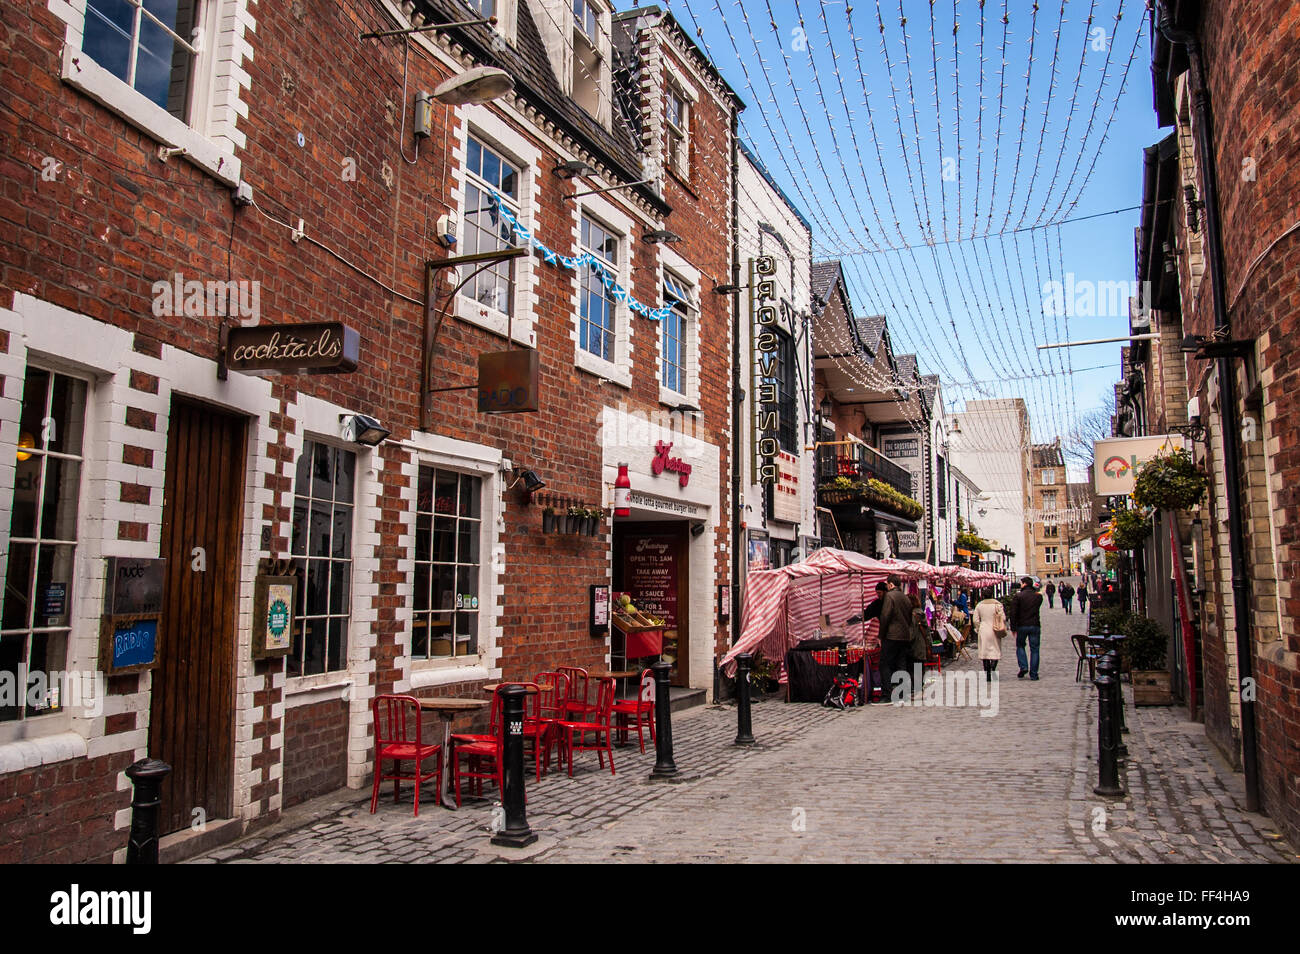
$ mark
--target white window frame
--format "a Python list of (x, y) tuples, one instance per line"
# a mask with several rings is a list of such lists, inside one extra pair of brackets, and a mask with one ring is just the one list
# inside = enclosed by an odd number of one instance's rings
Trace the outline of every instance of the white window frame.
[[(89, 478), (92, 464), (91, 451), (95, 444), (92, 429), (96, 380), (83, 372), (73, 371), (59, 364), (38, 360), (28, 360), (18, 384), (15, 414), (22, 415), (21, 403), (29, 372), (35, 370), (80, 381), (84, 386), (80, 454), (74, 455), (59, 451), (36, 450), (43, 456), (75, 461), (79, 466), (75, 522), (72, 543), (71, 592), (65, 594), (66, 625), (57, 627), (24, 626), (4, 638), (12, 638), (19, 633), (25, 634), (22, 666), (29, 666), (31, 659), (31, 638), (41, 631), (63, 631), (65, 642), (63, 658), (58, 668), (45, 671), (73, 671), (74, 641), (78, 636), (76, 605), (87, 595), (78, 590), (87, 584), (80, 570), (85, 547), (84, 530)], [(66, 731), (71, 724), (73, 710), (61, 698), (59, 708), (33, 715), (26, 713), (27, 684), (15, 686), (18, 696), (18, 718), (0, 723), (0, 745), (12, 741)], [(12, 495), (16, 491), (12, 486), (9, 507), (1, 512), (4, 552), (0, 556), (0, 581), (7, 581), (9, 556), (12, 549), (11, 523), (13, 508)], [(39, 548), (45, 541), (41, 534), (40, 523), (43, 515), (45, 487), (43, 481), (37, 492), (34, 538), (19, 538), (23, 543), (35, 546), (35, 559), (39, 560)], [(26, 619), (35, 623), (30, 607)], [(38, 597), (34, 586), (32, 596), (33, 603)]]
[(256, 26), (246, 0), (201, 0), (195, 19), (196, 56), (191, 84), (188, 124), (178, 119), (82, 52), (87, 14), (87, 0), (48, 0), (49, 8), (67, 24), (60, 78), (166, 147), (183, 149), (183, 157), (229, 187), (240, 183), (241, 162), (234, 152), (245, 145), (245, 136), (235, 128), (239, 117), (248, 113), (240, 94), (251, 82), (241, 63), (253, 52), (244, 35)]
[[(454, 203), (458, 220), (457, 236), (463, 236), (468, 174), (467, 165), (469, 139), (473, 137), (509, 161), (520, 171), (518, 217), (521, 224), (531, 230), (537, 220), (540, 151), (483, 105), (461, 107), (461, 117), (453, 157), (456, 162)], [(538, 278), (536, 255), (531, 253), (515, 260), (515, 289), (512, 315), (482, 304), (463, 294), (457, 294), (452, 313), (459, 319), (506, 339), (508, 331), (515, 343), (531, 347), (537, 346), (536, 319), (533, 309)], [(454, 248), (449, 254), (459, 254)]]
[(591, 77), (597, 85), (597, 111), (592, 115), (603, 127), (610, 128), (612, 120), (612, 102), (613, 90), (611, 61), (612, 55), (611, 43), (612, 11), (608, 4), (597, 0), (581, 0), (585, 8), (595, 12), (596, 33), (594, 37), (586, 30), (585, 21), (580, 25), (577, 15), (573, 10), (574, 0), (566, 0), (567, 6), (566, 18), (569, 25), (569, 35), (564, 83), (569, 97), (574, 98), (574, 74), (577, 69), (577, 45), (579, 36), (594, 49), (599, 65), (599, 76)]
[[(505, 562), (505, 550), (496, 542), (504, 527), (502, 495), (503, 487), (500, 477), (501, 453), (499, 449), (417, 432), (413, 437), (412, 479), (406, 504), (410, 517), (408, 558), (402, 561), (411, 581), (401, 589), (408, 596), (400, 617), (404, 625), (403, 647), (410, 687), (414, 689), (478, 679), (500, 678), (500, 670), (496, 668), (502, 634), (497, 599), (503, 592), (502, 578)], [(418, 468), (422, 465), (481, 478), (479, 599), (480, 603), (478, 654), (449, 658), (417, 659), (413, 657), (414, 587), (414, 544), (416, 496), (418, 489)]]
[[(478, 600), (478, 632), (476, 636), (477, 652), (468, 654), (446, 656), (414, 657), (415, 595), (413, 591), (410, 609), (412, 616), (407, 653), (413, 668), (432, 669), (447, 669), (481, 665), (487, 654), (484, 646), (494, 615), (489, 600), (485, 595), (490, 591), (489, 580), (493, 570), (490, 528), (492, 514), (490, 493), (492, 481), (491, 473), (465, 467), (463, 463), (452, 465), (421, 457), (415, 461), (416, 487), (416, 507), (411, 510), (413, 530), (418, 511), (418, 476), (420, 468), (429, 468), (438, 471), (479, 479), (479, 551), (477, 596)], [(413, 536), (411, 551), (412, 567), (416, 565), (416, 550)], [(415, 575), (413, 571), (412, 584), (414, 588)], [(425, 610), (436, 613), (442, 610)], [(459, 567), (461, 563), (457, 562), (452, 565)]]
[[(692, 146), (691, 126), (692, 115), (699, 103), (699, 93), (675, 64), (665, 57), (663, 61), (664, 75), (663, 85), (664, 91), (662, 112), (660, 119), (663, 124), (663, 166), (665, 170), (671, 170), (679, 177), (688, 181), (691, 173), (690, 155)], [(683, 139), (681, 163), (673, 163), (668, 146), (668, 93), (671, 89), (683, 101), (686, 127), (682, 131)]]
[(694, 301), (686, 323), (687, 338), (686, 343), (685, 390), (681, 392), (671, 390), (663, 384), (664, 348), (664, 331), (661, 323), (656, 333), (657, 345), (656, 376), (660, 402), (672, 406), (684, 403), (699, 407), (700, 374), (699, 359), (699, 334), (702, 287), (700, 272), (673, 250), (661, 246), (661, 267), (658, 286), (662, 295), (665, 275), (670, 275), (678, 282), (691, 288), (694, 293)]
[[(357, 645), (354, 629), (358, 588), (367, 582), (362, 576), (362, 561), (358, 557), (358, 542), (365, 530), (364, 519), (366, 510), (363, 497), (362, 479), (369, 463), (367, 449), (358, 445), (346, 445), (337, 439), (308, 430), (303, 437), (303, 444), (293, 462), (295, 475), (291, 492), (289, 539), (291, 560), (303, 560), (304, 565), (314, 558), (306, 552), (300, 556), (294, 553), (292, 518), (293, 507), (299, 496), (295, 470), (308, 442), (353, 454), (353, 487), (351, 544), (347, 558), (348, 578), (348, 610), (342, 628), (345, 645), (342, 651), (342, 666), (337, 669), (326, 668), (322, 672), (288, 675), (286, 662), (286, 683), (291, 687), (312, 687), (350, 677), (353, 671), (353, 655)], [(295, 614), (305, 607), (307, 579), (307, 568), (305, 567), (299, 583), (301, 590), (296, 599)], [(341, 560), (331, 556), (326, 559), (332, 564)], [(328, 590), (326, 619), (336, 615), (328, 613)], [(307, 530), (310, 536), (310, 518)], [(328, 652), (328, 635), (325, 648)], [(331, 504), (337, 502), (331, 496)], [(313, 501), (319, 498), (308, 497)]]
[(1041, 483), (1044, 485), (1052, 485), (1056, 483), (1055, 476), (1055, 470), (1051, 468), (1042, 470), (1041, 475)]
[[(571, 332), (574, 346), (576, 367), (630, 389), (633, 346), (630, 316), (631, 310), (627, 303), (614, 302), (614, 361), (608, 361), (584, 349), (581, 344), (581, 270), (574, 270), (571, 278), (573, 317)], [(618, 237), (618, 260), (616, 282), (635, 295), (631, 280), (631, 236), (635, 233), (633, 220), (610, 203), (597, 196), (588, 196), (575, 205), (572, 222), (574, 255), (582, 255), (581, 223), (584, 216), (595, 220)]]

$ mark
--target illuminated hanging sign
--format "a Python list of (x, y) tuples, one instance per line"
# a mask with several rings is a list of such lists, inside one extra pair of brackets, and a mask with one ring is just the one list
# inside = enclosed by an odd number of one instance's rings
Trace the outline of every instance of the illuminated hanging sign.
[(359, 354), (359, 333), (337, 321), (288, 325), (237, 326), (229, 329), (225, 349), (225, 364), (229, 369), (243, 371), (346, 373), (356, 370)]

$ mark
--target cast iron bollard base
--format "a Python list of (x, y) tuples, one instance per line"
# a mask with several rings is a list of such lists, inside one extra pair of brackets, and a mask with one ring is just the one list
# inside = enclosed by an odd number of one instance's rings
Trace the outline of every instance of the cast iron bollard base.
[(530, 828), (526, 816), (524, 769), (523, 732), (525, 688), (521, 685), (512, 684), (501, 687), (504, 738), (502, 755), (503, 761), (504, 786), (502, 795), (505, 814), (505, 828), (490, 839), (493, 845), (521, 848), (536, 842), (539, 838)]
[(752, 732), (751, 689), (750, 678), (753, 658), (751, 654), (743, 653), (736, 656), (737, 666), (736, 682), (737, 696), (737, 718), (738, 730), (734, 745), (754, 745), (755, 741)]
[(1099, 783), (1094, 788), (1094, 794), (1110, 797), (1124, 796), (1125, 792), (1119, 784), (1118, 766), (1113, 718), (1113, 701), (1111, 697), (1115, 687), (1112, 677), (1104, 674), (1093, 680), (1099, 691), (1099, 749), (1098, 753)]
[(679, 773), (673, 759), (673, 748), (669, 686), (672, 665), (661, 660), (651, 664), (655, 685), (656, 735), (656, 763), (650, 776), (650, 780), (671, 779)]
[(1121, 729), (1123, 724), (1122, 711), (1123, 707), (1122, 688), (1119, 673), (1120, 666), (1118, 655), (1113, 649), (1105, 653), (1097, 665), (1098, 674), (1109, 677), (1112, 681), (1111, 704), (1110, 716), (1113, 729), (1116, 754), (1118, 758), (1126, 758), (1129, 753), (1122, 739)]
[(141, 759), (127, 768), (125, 774), (134, 786), (132, 801), (132, 817), (127, 848), (126, 864), (159, 864), (158, 812), (161, 800), (161, 784), (173, 769), (167, 763), (154, 759)]

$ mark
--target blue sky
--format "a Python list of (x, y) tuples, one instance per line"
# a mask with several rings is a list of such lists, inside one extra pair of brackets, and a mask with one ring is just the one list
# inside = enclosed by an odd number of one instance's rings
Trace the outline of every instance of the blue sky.
[[(1036, 441), (1066, 434), (1075, 416), (1098, 405), (1118, 376), (1119, 344), (1038, 352), (1035, 344), (1127, 334), (1127, 310), (1115, 307), (1113, 283), (1133, 281), (1136, 210), (1080, 219), (1140, 204), (1143, 148), (1160, 138), (1151, 106), (1149, 27), (1142, 0), (1041, 0), (1036, 15), (1031, 0), (985, 0), (983, 15), (974, 0), (754, 0), (672, 0), (667, 4), (747, 104), (741, 130), (812, 227), (815, 258), (841, 257), (859, 313), (886, 313), (898, 353), (916, 352), (923, 373), (940, 373), (949, 411), (971, 398), (1022, 396), (1029, 403)], [(1069, 310), (1047, 305), (1053, 281), (1075, 292)], [(1092, 282), (1104, 307), (1087, 307)], [(704, 162), (723, 158), (696, 144)]]

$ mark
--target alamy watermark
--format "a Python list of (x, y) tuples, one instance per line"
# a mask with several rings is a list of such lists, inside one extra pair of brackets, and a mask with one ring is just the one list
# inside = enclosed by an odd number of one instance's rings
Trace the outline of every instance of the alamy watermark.
[(1066, 273), (1064, 282), (1052, 280), (1044, 284), (1042, 306), (1044, 315), (1071, 318), (1129, 318), (1135, 305), (1138, 314), (1149, 314), (1152, 306), (1152, 295), (1150, 282), (1078, 280), (1072, 272)]
[(259, 325), (261, 316), (260, 305), (261, 282), (254, 280), (186, 280), (181, 272), (176, 272), (170, 280), (157, 280), (151, 287), (153, 298), (152, 311), (155, 316), (176, 316), (218, 318), (237, 318), (246, 326)]
[(33, 710), (76, 709), (85, 717), (95, 718), (103, 714), (103, 705), (106, 692), (104, 674), (98, 671), (60, 671), (28, 670), (25, 664), (19, 664), (16, 671), (0, 670), (0, 708), (14, 708), (22, 704)]
[[(996, 673), (991, 681), (980, 670), (951, 671), (935, 675), (929, 680), (924, 679), (922, 666), (918, 662), (911, 673), (901, 670), (894, 672), (891, 678), (892, 685), (890, 700), (893, 705), (903, 707), (940, 707), (949, 708), (978, 707), (982, 718), (995, 716), (999, 709), (999, 685)], [(911, 686), (921, 686), (919, 697), (914, 696)]]

